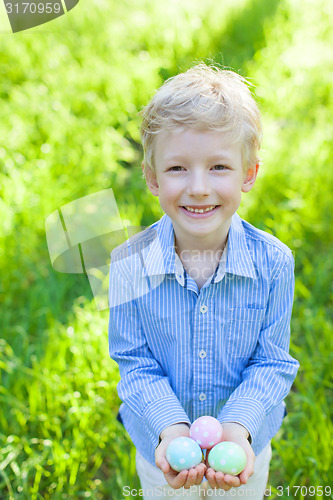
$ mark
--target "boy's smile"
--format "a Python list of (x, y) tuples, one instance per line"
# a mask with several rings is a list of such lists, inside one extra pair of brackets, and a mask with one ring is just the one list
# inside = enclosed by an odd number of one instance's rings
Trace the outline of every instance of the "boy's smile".
[(224, 246), (231, 222), (231, 218), (238, 208), (241, 201), (241, 192), (248, 192), (252, 187), (256, 178), (258, 167), (254, 166), (246, 171), (243, 166), (241, 144), (230, 143), (225, 132), (221, 132), (179, 128), (172, 132), (164, 131), (158, 134), (155, 142), (154, 155), (156, 173), (149, 172), (147, 179), (148, 186), (153, 195), (159, 197), (161, 208), (172, 220), (178, 249), (196, 250), (219, 249)]

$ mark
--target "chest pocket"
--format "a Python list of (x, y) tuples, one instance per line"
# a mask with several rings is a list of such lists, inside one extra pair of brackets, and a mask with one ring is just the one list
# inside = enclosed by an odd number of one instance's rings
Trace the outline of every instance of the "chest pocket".
[(230, 318), (228, 330), (227, 349), (228, 354), (237, 357), (249, 357), (255, 349), (259, 336), (261, 325), (265, 315), (265, 308), (261, 309), (245, 308), (235, 308), (230, 310)]

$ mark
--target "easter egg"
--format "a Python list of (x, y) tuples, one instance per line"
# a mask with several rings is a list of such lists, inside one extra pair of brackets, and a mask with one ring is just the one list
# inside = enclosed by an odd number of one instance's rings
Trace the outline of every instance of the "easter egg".
[(209, 465), (216, 471), (220, 471), (226, 474), (230, 474), (237, 475), (243, 471), (246, 465), (247, 461), (245, 452), (242, 447), (235, 443), (226, 441), (218, 444), (211, 449), (209, 453), (208, 460)]
[(199, 445), (203, 449), (210, 449), (222, 440), (222, 429), (221, 425), (218, 420), (213, 417), (209, 416), (202, 416), (195, 420), (192, 424), (190, 428), (190, 434), (191, 438), (195, 440)]
[(201, 463), (203, 458), (202, 451), (198, 444), (195, 441), (188, 437), (176, 437), (168, 446), (166, 452), (166, 457), (170, 465), (175, 471), (179, 472), (183, 470), (192, 468)]

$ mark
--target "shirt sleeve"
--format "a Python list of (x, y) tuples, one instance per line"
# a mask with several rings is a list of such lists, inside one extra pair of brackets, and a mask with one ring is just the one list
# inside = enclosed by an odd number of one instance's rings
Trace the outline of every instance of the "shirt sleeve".
[(115, 262), (110, 265), (110, 280), (109, 295), (110, 299), (109, 330), (109, 355), (118, 364), (121, 379), (117, 387), (119, 397), (143, 423), (146, 429), (147, 435), (155, 448), (159, 442), (159, 435), (165, 427), (178, 423), (191, 423), (180, 402), (170, 386), (168, 379), (165, 375), (161, 366), (155, 358), (149, 347), (140, 321), (133, 289), (130, 281), (118, 267)]
[(234, 422), (239, 423), (247, 429), (252, 440), (256, 437), (265, 417), (282, 402), (289, 392), (299, 367), (299, 362), (289, 355), (290, 327), (294, 290), (294, 260), (291, 251), (276, 278), (272, 280), (264, 319), (256, 348), (242, 374), (242, 382), (231, 395), (218, 416), (219, 422)]

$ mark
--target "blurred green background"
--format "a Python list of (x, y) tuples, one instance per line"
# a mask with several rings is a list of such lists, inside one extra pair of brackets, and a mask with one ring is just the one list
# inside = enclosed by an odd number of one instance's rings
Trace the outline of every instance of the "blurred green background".
[(70, 201), (112, 187), (124, 224), (148, 226), (162, 215), (157, 199), (146, 189), (141, 170), (142, 151), (139, 141), (139, 111), (165, 79), (201, 61), (219, 63), (238, 71), (255, 85), (254, 92), (261, 108), (264, 128), (263, 163), (254, 189), (244, 197), (239, 214), (254, 225), (276, 235), (294, 251), (296, 266), (296, 285), (292, 324), (291, 354), (301, 362), (299, 372), (287, 401), (288, 415), (273, 442), (273, 456), (269, 481), (273, 498), (330, 498), (333, 481), (332, 464), (332, 318), (333, 98), (333, 4), (331, 0), (241, 0), (225, 2), (193, 0), (158, 2), (146, 0), (96, 0), (90, 3), (82, 1), (70, 13), (38, 28), (12, 35), (2, 33), (0, 65), (0, 277), (1, 378), (0, 389), (0, 499), (123, 499), (122, 486), (140, 487), (135, 472), (133, 444), (116, 419), (118, 370), (108, 354), (107, 328), (108, 310), (97, 311), (86, 275), (58, 274), (51, 266), (45, 236), (45, 220), (49, 214)]

